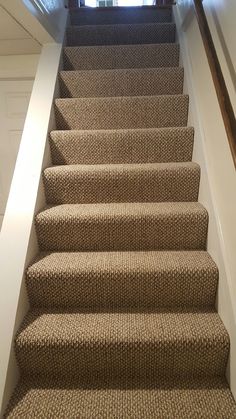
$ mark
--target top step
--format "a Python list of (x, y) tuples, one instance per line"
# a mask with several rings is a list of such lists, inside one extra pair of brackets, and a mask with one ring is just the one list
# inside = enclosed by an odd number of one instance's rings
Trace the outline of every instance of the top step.
[(142, 7), (138, 7), (123, 7), (101, 8), (82, 8), (72, 9), (70, 13), (71, 23), (73, 25), (94, 25), (117, 24), (140, 23), (157, 23), (172, 22), (172, 11), (171, 7), (159, 8), (150, 6)]

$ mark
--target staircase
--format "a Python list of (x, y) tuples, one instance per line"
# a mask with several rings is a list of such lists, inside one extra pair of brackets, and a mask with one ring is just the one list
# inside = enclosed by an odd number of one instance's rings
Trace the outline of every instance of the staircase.
[(50, 142), (53, 165), (44, 171), (43, 178), (48, 206), (36, 216), (35, 222), (41, 254), (27, 270), (26, 282), (31, 308), (16, 336), (15, 343), (16, 356), (21, 372), (21, 378), (5, 414), (5, 418), (100, 418), (231, 419), (236, 418), (236, 406), (225, 379), (229, 348), (229, 337), (214, 307), (218, 280), (217, 266), (206, 251), (208, 213), (198, 201), (200, 169), (192, 160), (194, 129), (188, 126), (188, 96), (183, 94), (183, 69), (179, 67), (179, 47), (175, 42), (175, 26), (171, 21), (171, 8), (141, 8), (97, 10), (79, 9), (72, 12), (64, 55), (64, 70), (59, 73), (61, 96), (55, 103), (57, 130), (51, 133)]

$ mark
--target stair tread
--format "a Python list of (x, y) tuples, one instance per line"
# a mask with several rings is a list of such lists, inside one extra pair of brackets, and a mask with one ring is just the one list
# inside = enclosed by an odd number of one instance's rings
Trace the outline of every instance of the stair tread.
[[(106, 51), (127, 51), (131, 50), (136, 51), (140, 53), (140, 51), (142, 52), (150, 50), (151, 51), (159, 50), (159, 49), (164, 51), (168, 50), (173, 51), (179, 50), (179, 48), (180, 48), (178, 43), (174, 43), (170, 42), (172, 43), (167, 43), (163, 45), (162, 43), (151, 44), (147, 44), (143, 45), (142, 43), (138, 44), (118, 45), (98, 45), (92, 46), (94, 45), (84, 46), (65, 46), (63, 51), (67, 52), (72, 51), (70, 52), (82, 51), (80, 52), (87, 51), (93, 51), (97, 52)], [(140, 66), (136, 67), (140, 69)], [(142, 63), (139, 64), (142, 65)]]
[(203, 379), (195, 378), (178, 378), (161, 380), (149, 386), (146, 382), (142, 385), (134, 383), (133, 388), (128, 384), (121, 386), (111, 382), (110, 385), (98, 384), (94, 383), (95, 379), (89, 384), (79, 385), (78, 380), (66, 383), (64, 378), (62, 381), (51, 381), (45, 377), (44, 379), (34, 379), (27, 377), (20, 381), (11, 400), (7, 413), (8, 418), (22, 417), (27, 418), (39, 417), (48, 418), (54, 417), (59, 419), (80, 417), (84, 419), (90, 419), (95, 417), (120, 419), (127, 418), (128, 413), (130, 418), (151, 419), (161, 419), (165, 418), (174, 419), (197, 419), (201, 417), (206, 419), (215, 418), (236, 418), (236, 411), (235, 402), (225, 379), (220, 377), (207, 377)]
[(37, 222), (40, 222), (46, 219), (56, 220), (57, 218), (62, 219), (74, 220), (77, 218), (85, 221), (90, 219), (91, 217), (95, 219), (112, 220), (115, 218), (121, 218), (131, 217), (134, 219), (139, 219), (144, 217), (159, 216), (163, 219), (174, 214), (176, 217), (193, 216), (200, 216), (207, 217), (207, 210), (198, 202), (182, 202), (138, 203), (124, 203), (109, 203), (87, 204), (65, 204), (49, 207), (40, 212), (36, 217)]
[(134, 171), (139, 173), (143, 171), (159, 171), (166, 170), (164, 171), (173, 170), (177, 170), (183, 168), (187, 168), (194, 171), (200, 168), (199, 164), (194, 162), (167, 162), (163, 163), (160, 162), (156, 163), (131, 163), (121, 164), (103, 164), (85, 165), (81, 164), (69, 165), (55, 165), (44, 169), (44, 173), (50, 173), (61, 174), (66, 176), (66, 173), (77, 173), (81, 171), (89, 172), (92, 171), (102, 171), (107, 170), (112, 173), (113, 172), (115, 173), (119, 171), (121, 175), (126, 172)]
[[(126, 307), (168, 307), (189, 306), (214, 307), (218, 277), (218, 271), (217, 267), (208, 253), (203, 251), (144, 251), (134, 252), (67, 252), (41, 253), (36, 260), (27, 270), (27, 289), (31, 304), (40, 307), (91, 307), (95, 308)], [(175, 293), (170, 292), (175, 286)]]
[(121, 176), (127, 173), (133, 173), (138, 176), (144, 173), (149, 173), (151, 174), (157, 172), (164, 172), (166, 173), (174, 171), (178, 176), (178, 171), (186, 169), (189, 172), (194, 172), (198, 177), (200, 168), (199, 164), (192, 162), (171, 162), (161, 163), (120, 163), (116, 164), (112, 163), (106, 164), (98, 164), (88, 165), (84, 164), (66, 165), (55, 165), (44, 169), (44, 173), (46, 177), (53, 176), (65, 177), (71, 175), (81, 174), (81, 173), (98, 175), (101, 173), (106, 172), (112, 175), (112, 174)]
[(106, 102), (124, 102), (129, 101), (134, 102), (139, 100), (144, 102), (144, 103), (148, 101), (148, 100), (166, 98), (172, 99), (177, 98), (186, 98), (190, 97), (186, 94), (182, 94), (170, 95), (165, 94), (163, 95), (149, 95), (145, 97), (141, 95), (133, 96), (122, 97), (124, 96), (105, 97), (101, 97), (81, 98), (58, 98), (55, 100), (56, 104), (59, 103), (90, 103), (92, 104), (97, 102), (101, 103)]
[(192, 156), (194, 130), (190, 127), (176, 127), (171, 128), (158, 128), (136, 129), (114, 130), (72, 130), (52, 131), (50, 135), (50, 140), (53, 162), (55, 164), (74, 164), (78, 163), (87, 164), (122, 163), (144, 163), (167, 162), (190, 161)]
[(131, 202), (153, 202), (176, 201), (197, 201), (200, 176), (200, 168), (198, 164), (190, 162), (183, 163), (120, 164), (96, 165), (72, 165), (54, 166), (44, 170), (43, 178), (47, 202), (55, 204), (73, 203)]
[(134, 28), (157, 27), (162, 27), (173, 28), (176, 26), (175, 23), (171, 22), (140, 22), (138, 23), (123, 23), (111, 24), (97, 25), (89, 24), (78, 26), (80, 25), (74, 25), (72, 24), (67, 27), (67, 31), (77, 31), (79, 32), (84, 30), (89, 29), (96, 31), (105, 30), (109, 30), (111, 29), (115, 31), (119, 31), (119, 29), (122, 29), (128, 27)]
[(142, 313), (138, 312), (75, 312), (51, 310), (47, 311), (44, 309), (34, 309), (30, 311), (23, 322), (20, 330), (16, 338), (16, 347), (21, 348), (25, 345), (37, 345), (41, 342), (47, 342), (47, 346), (71, 344), (69, 345), (86, 344), (93, 346), (105, 344), (117, 345), (120, 341), (127, 345), (132, 344), (148, 345), (154, 343), (156, 347), (167, 346), (172, 342), (175, 345), (186, 343), (186, 345), (196, 344), (203, 345), (207, 344), (219, 347), (228, 347), (229, 343), (228, 335), (224, 326), (218, 314), (213, 310), (204, 312), (191, 308), (191, 311), (184, 310), (161, 312), (146, 312)]
[(90, 377), (94, 375), (99, 378), (109, 379), (118, 378), (140, 378), (144, 377), (156, 379), (157, 377), (181, 375), (186, 376), (208, 376), (223, 375), (225, 370), (229, 353), (229, 336), (219, 316), (214, 309), (203, 310), (192, 307), (190, 309), (140, 310), (140, 308), (124, 309), (99, 310), (90, 308), (81, 310), (69, 309), (32, 309), (26, 316), (15, 339), (16, 356), (21, 370), (26, 373), (41, 374), (58, 377), (65, 376)]
[(102, 77), (106, 75), (108, 77), (114, 75), (118, 76), (121, 75), (127, 76), (128, 75), (141, 75), (145, 74), (150, 75), (160, 74), (164, 75), (166, 72), (171, 75), (178, 73), (183, 73), (184, 69), (180, 65), (175, 67), (157, 67), (123, 68), (100, 69), (80, 70), (62, 70), (59, 72), (60, 76), (68, 77), (73, 78), (81, 76), (100, 76)]
[(64, 47), (64, 59), (65, 69), (95, 69), (124, 68), (157, 67), (178, 66), (179, 62), (179, 45), (174, 43), (166, 43), (162, 44), (148, 44), (114, 45), (96, 46)]
[(175, 41), (175, 23), (170, 22), (161, 23), (157, 22), (147, 23), (123, 23), (100, 25), (89, 25), (69, 26), (67, 30), (67, 45), (72, 46), (95, 45), (139, 44), (164, 43), (170, 43)]
[(82, 8), (74, 9), (70, 10), (70, 14), (71, 22), (74, 25), (78, 24), (80, 25), (95, 24), (97, 25), (104, 24), (131, 23), (160, 22), (171, 22), (172, 12), (171, 8), (166, 7), (161, 9), (156, 7), (150, 6), (146, 7), (144, 6), (140, 7), (140, 6), (137, 7), (133, 6), (128, 8), (119, 6), (119, 8), (114, 7), (110, 8), (100, 8), (98, 10), (91, 8)]
[(177, 134), (178, 132), (185, 133), (185, 132), (194, 133), (194, 128), (190, 126), (184, 127), (165, 127), (143, 128), (129, 128), (125, 129), (95, 130), (82, 130), (78, 129), (66, 130), (52, 130), (50, 133), (51, 136), (57, 135), (64, 136), (62, 135), (68, 136), (77, 134), (78, 136), (83, 135), (90, 135), (94, 136), (94, 135), (98, 134), (106, 136), (113, 134), (121, 135), (130, 134), (146, 134), (144, 135), (153, 134), (157, 134), (161, 133), (163, 134), (172, 132)]
[(44, 277), (54, 274), (67, 277), (68, 274), (72, 275), (77, 275), (77, 273), (87, 273), (88, 277), (100, 272), (102, 274), (109, 272), (117, 272), (117, 276), (128, 271), (135, 273), (139, 273), (148, 271), (149, 273), (168, 272), (179, 270), (184, 273), (188, 272), (192, 274), (199, 271), (204, 277), (207, 273), (216, 276), (218, 271), (215, 263), (206, 251), (137, 251), (123, 252), (118, 252), (42, 252), (38, 260), (29, 267), (27, 271), (27, 276), (36, 280), (39, 273)]
[(62, 217), (65, 215), (82, 217), (86, 218), (92, 216), (96, 217), (101, 215), (102, 219), (105, 216), (112, 219), (115, 216), (123, 217), (129, 216), (140, 217), (154, 214), (163, 216), (164, 217), (174, 213), (177, 215), (183, 215), (191, 213), (194, 214), (207, 214), (207, 212), (203, 206), (198, 202), (179, 202), (171, 203), (173, 202), (157, 203), (120, 203), (98, 204), (67, 204), (49, 207), (44, 210), (35, 217), (39, 221), (45, 217)]
[(208, 213), (202, 205), (196, 202), (176, 202), (148, 203), (117, 203), (95, 204), (65, 204), (47, 208), (36, 216), (36, 224), (39, 243), (42, 250), (60, 250), (64, 251), (85, 250), (157, 250), (200, 250), (205, 250), (208, 219)]
[(183, 68), (179, 67), (162, 67), (158, 68), (141, 68), (119, 69), (108, 69), (92, 70), (60, 71), (60, 81), (61, 93), (63, 97), (76, 97), (123, 96), (136, 95), (173, 94), (180, 94), (183, 90)]
[(137, 96), (113, 97), (83, 98), (61, 98), (55, 100), (56, 120), (58, 129), (99, 129), (134, 128), (153, 128), (157, 127), (186, 126), (188, 117), (188, 95), (180, 94), (178, 95)]

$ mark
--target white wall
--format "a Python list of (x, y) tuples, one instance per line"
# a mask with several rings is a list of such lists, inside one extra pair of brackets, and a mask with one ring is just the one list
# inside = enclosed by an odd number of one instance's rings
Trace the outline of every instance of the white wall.
[(28, 107), (33, 84), (33, 80), (0, 80), (0, 124), (1, 128), (0, 145), (0, 230), (7, 201), (14, 169), (23, 130), (26, 115)]
[[(236, 61), (235, 32), (236, 6), (235, 0), (204, 0), (204, 7), (217, 52), (231, 98), (235, 111), (236, 109)], [(190, 10), (193, 9), (192, 0), (179, 0), (178, 3), (179, 4), (178, 9), (183, 20)], [(196, 23), (195, 18), (187, 30), (188, 35), (192, 30)], [(193, 13), (191, 13), (192, 17)]]
[(28, 309), (28, 302), (25, 289), (24, 272), (26, 268), (38, 252), (38, 248), (34, 225), (34, 216), (45, 204), (44, 195), (41, 180), (42, 168), (51, 165), (48, 142), (48, 131), (55, 128), (53, 109), (54, 94), (57, 94), (56, 88), (58, 68), (62, 49), (62, 44), (53, 43), (44, 46), (41, 54), (28, 110), (17, 160), (0, 236), (1, 291), (0, 296), (0, 339), (1, 345), (0, 380), (0, 409), (2, 413), (18, 379), (18, 371), (14, 354), (14, 337)]
[(35, 54), (33, 55), (18, 55), (0, 56), (0, 80), (14, 80), (23, 79), (21, 80), (29, 79), (34, 80), (37, 69), (39, 59), (39, 55)]
[[(1, 289), (0, 298), (0, 342), (1, 347), (0, 370), (0, 418), (2, 416), (8, 401), (18, 380), (19, 374), (14, 352), (14, 337), (29, 307), (25, 288), (24, 273), (26, 268), (38, 252), (37, 240), (34, 227), (34, 215), (45, 205), (45, 201), (41, 178), (42, 169), (51, 164), (50, 159), (49, 146), (47, 140), (49, 131), (55, 128), (53, 106), (54, 98), (58, 95), (57, 76), (59, 67), (67, 19), (67, 12), (64, 7), (60, 7), (61, 16), (58, 21), (62, 22), (59, 26), (58, 42), (54, 42), (51, 35), (39, 25), (39, 27), (35, 18), (26, 13), (21, 0), (0, 0), (0, 4), (4, 3), (9, 6), (22, 22), (39, 37), (43, 45), (40, 56), (20, 146), (0, 236), (0, 265), (1, 269), (0, 284)], [(3, 72), (7, 73), (11, 59), (5, 62)], [(23, 71), (22, 62), (17, 68), (21, 76)], [(30, 68), (34, 69), (34, 58), (30, 58)], [(19, 8), (13, 8), (18, 3)]]
[[(210, 217), (208, 244), (208, 249), (217, 263), (220, 271), (220, 279), (217, 306), (219, 313), (225, 324), (230, 335), (231, 343), (231, 350), (228, 377), (234, 396), (236, 397), (236, 270), (236, 225), (235, 221), (236, 207), (236, 173), (231, 154), (226, 133), (210, 71), (196, 18), (190, 14), (188, 20), (184, 19), (189, 9), (190, 1), (184, 0), (175, 8), (175, 17), (178, 28), (179, 38), (185, 71), (185, 91), (190, 94), (190, 104), (189, 123), (194, 125), (196, 129), (195, 135), (194, 160), (200, 163), (202, 171), (199, 199), (209, 211)], [(204, 4), (214, 37), (222, 68), (227, 68), (226, 58), (218, 37), (212, 14), (212, 8), (214, 3), (214, 9), (213, 13), (217, 13), (222, 26), (222, 33), (230, 33), (235, 30), (232, 26), (232, 15), (236, 10), (236, 3), (227, 0), (215, 1), (205, 0)], [(229, 69), (224, 72), (233, 102), (235, 99), (235, 92)], [(233, 38), (228, 41), (227, 48), (233, 59), (235, 52), (233, 44)], [(180, 25), (186, 21), (185, 32)]]
[(19, 147), (25, 119), (38, 63), (39, 55), (13, 55), (11, 56), (0, 56), (0, 124), (1, 128), (0, 147), (0, 230), (7, 201), (14, 169)]
[[(236, 66), (236, 59), (235, 36), (235, 26), (236, 8), (236, 4), (235, 0), (204, 0), (204, 7), (209, 18), (211, 12), (214, 14), (213, 22), (210, 22), (211, 29), (214, 29), (214, 23), (220, 26), (222, 31), (222, 34), (225, 40), (225, 42), (230, 53), (233, 65), (235, 70)], [(218, 38), (214, 35), (214, 41)]]

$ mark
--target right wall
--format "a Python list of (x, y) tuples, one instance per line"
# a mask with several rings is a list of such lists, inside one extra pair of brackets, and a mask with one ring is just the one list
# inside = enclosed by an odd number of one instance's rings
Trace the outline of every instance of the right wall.
[[(203, 203), (208, 210), (210, 219), (209, 224), (208, 250), (218, 265), (220, 276), (217, 304), (218, 311), (230, 335), (231, 343), (231, 350), (228, 368), (228, 378), (233, 394), (236, 399), (236, 173), (215, 90), (196, 18), (193, 9), (192, 0), (180, 0), (174, 8), (174, 17), (177, 27), (177, 40), (180, 44), (182, 64), (185, 70), (185, 82), (184, 91), (190, 95), (189, 125), (195, 126), (195, 142), (193, 160), (199, 163), (201, 167), (201, 181), (199, 201)], [(235, 112), (236, 114), (236, 85), (235, 70), (236, 66), (235, 27), (236, 5), (235, 0), (204, 0), (204, 6), (217, 51)]]

